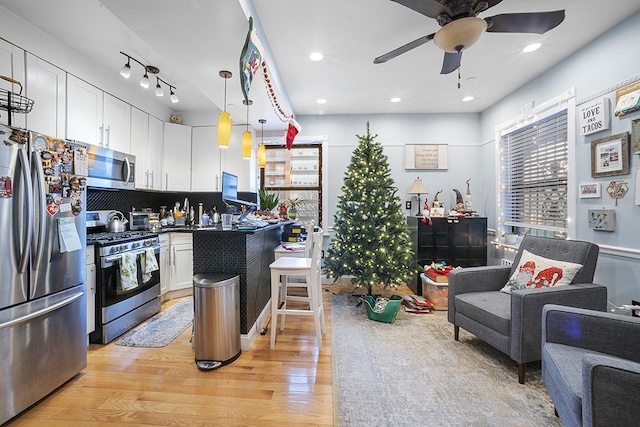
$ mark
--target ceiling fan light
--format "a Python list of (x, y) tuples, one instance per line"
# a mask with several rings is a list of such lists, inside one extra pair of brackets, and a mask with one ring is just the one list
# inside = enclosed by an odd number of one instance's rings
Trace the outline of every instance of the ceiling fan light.
[(475, 17), (465, 17), (453, 21), (447, 24), (438, 31), (434, 37), (434, 43), (445, 52), (454, 53), (467, 49), (477, 42), (481, 36), (487, 29), (487, 22), (483, 19)]
[(243, 132), (242, 141), (242, 155), (243, 159), (250, 159), (251, 157), (252, 150), (253, 146), (253, 137), (251, 131), (247, 131), (249, 130)]

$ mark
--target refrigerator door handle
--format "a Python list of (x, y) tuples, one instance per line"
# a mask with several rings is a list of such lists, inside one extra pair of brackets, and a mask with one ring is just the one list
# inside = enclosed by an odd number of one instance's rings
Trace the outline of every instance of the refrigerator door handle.
[(44, 184), (44, 174), (38, 151), (33, 151), (31, 160), (32, 178), (33, 183), (37, 185), (37, 191), (34, 203), (38, 203), (38, 234), (35, 241), (36, 245), (34, 252), (34, 269), (38, 269), (42, 261), (46, 234), (46, 198)]
[(25, 149), (20, 149), (18, 152), (18, 158), (21, 165), (21, 172), (26, 185), (22, 186), (26, 189), (26, 194), (25, 213), (26, 223), (23, 229), (23, 244), (24, 242), (23, 252), (18, 267), (19, 274), (22, 274), (26, 272), (29, 259), (29, 249), (32, 241), (33, 219), (33, 191), (30, 173), (29, 172), (29, 164), (27, 155)]
[(0, 323), (0, 329), (7, 328), (14, 326), (21, 323), (24, 323), (48, 313), (56, 310), (73, 302), (83, 296), (85, 294), (83, 292), (79, 292), (62, 301), (56, 303), (44, 308), (28, 314), (18, 318), (12, 319), (4, 323)]

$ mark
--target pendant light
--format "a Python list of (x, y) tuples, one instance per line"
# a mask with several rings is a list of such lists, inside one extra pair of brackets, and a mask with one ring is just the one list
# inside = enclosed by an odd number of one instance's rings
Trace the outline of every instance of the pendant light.
[(262, 125), (261, 134), (261, 141), (262, 141), (258, 148), (258, 163), (260, 168), (265, 168), (266, 164), (266, 147), (264, 144), (264, 123), (266, 123), (266, 119), (259, 119), (259, 123)]
[(246, 129), (243, 133), (242, 140), (242, 155), (243, 159), (250, 159), (251, 157), (253, 145), (253, 137), (251, 132), (249, 129), (249, 107), (253, 102), (250, 100), (243, 100), (243, 104), (247, 106), (247, 120)]
[(229, 146), (231, 135), (231, 131), (232, 127), (229, 113), (226, 110), (226, 85), (227, 79), (231, 78), (233, 74), (229, 71), (223, 70), (218, 73), (225, 80), (224, 101), (224, 110), (219, 114), (218, 125), (218, 144), (220, 148), (228, 148)]

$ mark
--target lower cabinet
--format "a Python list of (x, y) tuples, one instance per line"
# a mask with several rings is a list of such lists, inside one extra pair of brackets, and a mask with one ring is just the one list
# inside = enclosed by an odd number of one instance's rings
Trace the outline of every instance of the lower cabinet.
[(160, 263), (159, 267), (160, 269), (161, 291), (161, 295), (163, 295), (169, 290), (171, 278), (171, 260), (170, 252), (169, 233), (165, 233), (159, 235), (160, 245), (160, 250), (159, 257)]
[(169, 291), (175, 291), (192, 287), (193, 275), (193, 241), (191, 233), (169, 233), (170, 246), (169, 246), (171, 262), (170, 267), (170, 278)]
[[(475, 217), (454, 219), (448, 218), (432, 218), (432, 226), (418, 217), (407, 217), (407, 222), (412, 238), (417, 262), (422, 265), (443, 261), (452, 266), (468, 267), (483, 266), (487, 264), (487, 217)], [(417, 294), (422, 294), (422, 283), (418, 277), (416, 289), (409, 285)]]

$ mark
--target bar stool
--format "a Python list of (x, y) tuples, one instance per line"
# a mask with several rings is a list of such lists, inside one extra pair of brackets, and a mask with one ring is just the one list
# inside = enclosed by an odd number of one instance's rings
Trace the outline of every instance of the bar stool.
[[(311, 257), (300, 258), (294, 257), (281, 257), (270, 264), (271, 276), (271, 320), (272, 328), (271, 333), (270, 348), (273, 349), (275, 343), (277, 316), (281, 315), (280, 331), (284, 331), (285, 315), (310, 315), (314, 317), (314, 321), (319, 351), (322, 351), (322, 336), (326, 331), (324, 312), (321, 290), (320, 269), (320, 256), (323, 231), (318, 231), (307, 237), (312, 239)], [(287, 276), (303, 276), (306, 281), (292, 284), (306, 288), (307, 296), (295, 296), (287, 295)], [(301, 301), (309, 305), (309, 309), (292, 309), (287, 307), (288, 301)], [(281, 275), (283, 286), (279, 285)]]
[[(282, 257), (307, 258), (311, 258), (312, 256), (311, 249), (312, 251), (312, 234), (309, 234), (305, 241), (302, 249), (291, 250), (284, 247), (287, 245), (293, 245), (290, 243), (281, 244), (274, 249), (274, 259), (276, 260)], [(287, 295), (287, 290), (291, 288), (306, 288), (306, 281), (304, 276), (286, 276), (286, 287), (283, 287), (281, 282), (280, 285), (280, 297), (282, 301)], [(303, 246), (296, 242), (295, 246)]]

